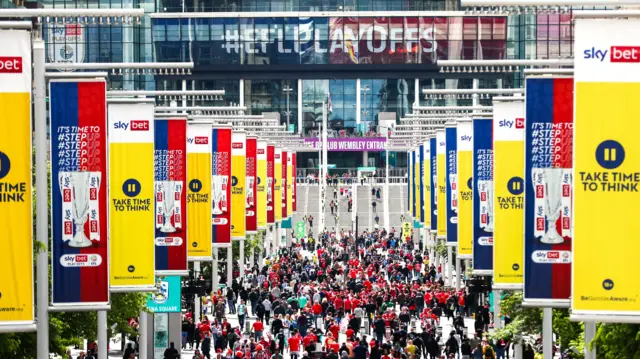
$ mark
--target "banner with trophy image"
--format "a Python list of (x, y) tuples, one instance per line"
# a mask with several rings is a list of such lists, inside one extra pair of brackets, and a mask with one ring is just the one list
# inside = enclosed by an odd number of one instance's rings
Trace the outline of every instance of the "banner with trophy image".
[(414, 203), (413, 205), (415, 210), (414, 220), (421, 221), (421, 204), (420, 206), (421, 198), (421, 184), (420, 177), (421, 158), (420, 156), (421, 152), (418, 146), (413, 152), (414, 154), (413, 178), (414, 188), (415, 188)]
[(104, 80), (70, 80), (50, 80), (51, 181), (52, 235), (51, 253), (52, 279), (52, 305), (72, 310), (106, 306), (109, 302), (108, 246), (107, 217), (107, 179), (106, 84)]
[(568, 307), (571, 287), (572, 162), (573, 150), (573, 78), (546, 78), (526, 77), (525, 178), (532, 182), (525, 181), (525, 246), (524, 269), (524, 300), (526, 304), (539, 306)]
[(438, 216), (437, 237), (441, 239), (447, 239), (447, 217), (448, 209), (446, 192), (447, 194), (447, 166), (446, 137), (445, 130), (436, 130), (437, 154), (436, 175), (437, 197), (437, 204), (436, 202)]
[(640, 202), (640, 142), (637, 138), (640, 131), (640, 108), (637, 97), (640, 90), (640, 73), (636, 71), (638, 59), (638, 39), (640, 35), (640, 19), (631, 17), (627, 19), (622, 18), (600, 19), (575, 18), (575, 52), (584, 56), (575, 56), (574, 111), (574, 148), (572, 260), (571, 320), (624, 323), (638, 323), (640, 319), (640, 279), (634, 271), (640, 249), (637, 233)]
[(274, 156), (274, 179), (273, 181), (274, 185), (273, 198), (275, 218), (275, 222), (282, 222), (282, 157), (282, 147), (275, 147)]
[(459, 259), (472, 259), (473, 234), (472, 226), (473, 220), (473, 206), (472, 202), (473, 184), (472, 172), (473, 168), (473, 125), (470, 119), (466, 118), (458, 120), (456, 133), (457, 139), (457, 176), (459, 180), (457, 188), (458, 220), (457, 253)]
[(150, 291), (155, 289), (155, 231), (152, 225), (155, 221), (154, 192), (154, 102), (122, 103), (110, 101), (108, 105), (109, 177), (109, 209), (110, 287), (112, 292), (125, 292)]
[(266, 187), (267, 207), (267, 224), (275, 224), (275, 212), (273, 196), (274, 196), (275, 187), (274, 183), (275, 177), (274, 178), (275, 170), (275, 146), (270, 143), (267, 146), (266, 165), (267, 163), (267, 183)]
[(293, 166), (292, 162), (293, 158), (293, 153), (290, 149), (287, 153), (287, 192), (287, 208), (288, 216), (291, 217), (293, 213), (293, 174)]
[(521, 290), (523, 283), (523, 273), (524, 245), (523, 237), (524, 229), (524, 126), (524, 98), (493, 100), (493, 111), (495, 119), (493, 123), (494, 177), (493, 211), (494, 215), (494, 234), (493, 259), (494, 289), (507, 290)]
[(247, 200), (246, 219), (246, 234), (256, 234), (258, 229), (257, 218), (257, 148), (257, 136), (247, 136), (246, 143), (246, 196)]
[(256, 154), (257, 161), (256, 186), (256, 198), (257, 206), (256, 204), (257, 225), (259, 230), (265, 230), (267, 226), (267, 142), (263, 140), (258, 140)]
[(428, 140), (424, 142), (422, 147), (423, 151), (422, 155), (423, 161), (422, 172), (424, 209), (423, 212), (423, 221), (427, 229), (429, 229), (431, 225), (431, 215), (432, 217), (431, 200), (432, 195), (431, 192), (431, 156), (430, 141)]
[(6, 130), (0, 131), (0, 219), (0, 271), (4, 276), (0, 284), (0, 309), (0, 328), (11, 330), (19, 328), (26, 330), (35, 330), (34, 321), (34, 286), (32, 200), (32, 152), (31, 105), (32, 71), (30, 31), (0, 30), (0, 57), (6, 66), (10, 65), (10, 69), (0, 72), (0, 126)]
[(291, 210), (293, 214), (296, 214), (297, 210), (297, 156), (297, 152), (293, 151), (292, 152), (291, 171), (292, 179), (291, 177), (292, 199), (292, 203)]
[(246, 131), (232, 131), (231, 156), (231, 240), (238, 240), (245, 239), (246, 233), (246, 222), (245, 217), (248, 206), (245, 188), (246, 186)]
[(189, 242), (187, 249), (189, 261), (212, 261), (212, 244), (211, 217), (212, 209), (211, 196), (212, 148), (211, 144), (212, 126), (210, 121), (201, 122), (189, 121), (187, 128), (187, 194), (187, 238)]
[(407, 206), (408, 212), (410, 212), (412, 216), (415, 216), (414, 207), (413, 209), (414, 199), (414, 180), (413, 175), (414, 167), (413, 162), (414, 164), (414, 155), (413, 151), (407, 151), (407, 169), (408, 197), (408, 201)]
[(439, 188), (437, 186), (437, 141), (435, 135), (431, 135), (429, 139), (430, 165), (429, 177), (430, 189), (430, 214), (431, 218), (430, 223), (430, 230), (436, 232), (438, 228), (438, 208), (437, 208)]
[(232, 127), (229, 125), (223, 125), (215, 124), (212, 129), (212, 163), (211, 182), (212, 204), (211, 218), (212, 232), (212, 245), (215, 247), (227, 247), (231, 246), (231, 185), (231, 158), (232, 136)]
[(446, 175), (446, 228), (447, 246), (456, 246), (458, 239), (458, 197), (458, 193), (457, 189), (458, 185), (457, 178), (457, 131), (455, 123), (446, 125), (445, 131), (446, 153), (445, 157)]
[(187, 220), (186, 216), (187, 198), (185, 186), (187, 179), (187, 124), (186, 118), (175, 117), (177, 118), (155, 120), (155, 228), (155, 263), (156, 275), (160, 276), (171, 275), (188, 275), (187, 248)]
[(494, 189), (493, 180), (493, 120), (486, 118), (473, 118), (473, 137), (472, 141), (473, 151), (473, 181), (473, 248), (472, 252), (473, 266), (473, 275), (479, 275), (488, 276), (493, 274), (493, 258), (494, 198), (493, 193)]
[(289, 217), (288, 208), (288, 184), (287, 180), (288, 174), (287, 175), (288, 161), (288, 153), (287, 149), (283, 149), (282, 154), (282, 180), (281, 184), (282, 206), (282, 218), (285, 219)]

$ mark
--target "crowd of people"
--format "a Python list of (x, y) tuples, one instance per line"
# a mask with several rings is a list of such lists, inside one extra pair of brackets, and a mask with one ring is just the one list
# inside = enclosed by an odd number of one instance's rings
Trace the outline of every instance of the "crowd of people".
[[(409, 237), (401, 239), (393, 228), (390, 233), (378, 229), (361, 233), (324, 231), (318, 236), (296, 241), (289, 247), (283, 247), (266, 258), (264, 263), (245, 269), (245, 275), (224, 292), (212, 296), (212, 320), (205, 318), (196, 324), (189, 316), (184, 327), (183, 348), (195, 349), (194, 359), (212, 358), (223, 359), (281, 359), (288, 353), (292, 359), (328, 358), (333, 359), (503, 358), (508, 355), (509, 343), (504, 341), (492, 342), (485, 335), (493, 321), (487, 305), (478, 305), (479, 299), (474, 294), (445, 287), (442, 268), (431, 265), (426, 251)], [(476, 317), (471, 328), (465, 326), (465, 319), (472, 315)], [(229, 315), (237, 316), (239, 325), (233, 326), (228, 319)], [(450, 332), (444, 333), (442, 328), (445, 321)], [(248, 332), (245, 326), (247, 319), (250, 323)]]

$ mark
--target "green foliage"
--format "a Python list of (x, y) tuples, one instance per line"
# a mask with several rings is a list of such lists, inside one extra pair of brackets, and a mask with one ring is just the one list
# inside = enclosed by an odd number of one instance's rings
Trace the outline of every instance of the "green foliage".
[(597, 348), (597, 354), (598, 358), (607, 359), (617, 359), (621, 358), (632, 359), (640, 359), (640, 325), (636, 324), (599, 324), (594, 341)]
[(437, 239), (436, 242), (435, 250), (437, 254), (446, 260), (447, 258), (447, 250), (446, 241), (440, 240), (442, 239)]
[(496, 331), (493, 337), (497, 339), (506, 339), (517, 338), (523, 336), (534, 335), (541, 332), (542, 328), (542, 311), (538, 308), (522, 307), (523, 295), (522, 291), (505, 291), (504, 297), (501, 301), (501, 314), (510, 317), (512, 321), (501, 329)]

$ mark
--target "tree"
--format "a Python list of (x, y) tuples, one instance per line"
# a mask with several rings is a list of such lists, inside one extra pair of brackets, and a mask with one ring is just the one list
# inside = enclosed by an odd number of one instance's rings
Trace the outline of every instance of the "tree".
[(598, 358), (609, 359), (627, 358), (630, 359), (640, 359), (640, 325), (636, 324), (603, 324), (598, 325), (597, 331), (594, 340), (597, 350)]

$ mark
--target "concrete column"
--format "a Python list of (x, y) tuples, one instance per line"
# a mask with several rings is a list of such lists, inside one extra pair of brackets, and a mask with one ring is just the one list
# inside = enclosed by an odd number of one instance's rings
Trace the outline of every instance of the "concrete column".
[(445, 285), (450, 286), (448, 287), (453, 287), (454, 281), (453, 283), (452, 272), (452, 261), (453, 259), (452, 248), (451, 246), (447, 246), (447, 253), (446, 270), (445, 272), (447, 280), (445, 281)]
[(213, 292), (217, 292), (217, 291), (219, 284), (219, 273), (218, 269), (219, 265), (219, 251), (218, 247), (214, 247), (213, 250), (212, 274), (212, 288)]
[(297, 81), (298, 89), (297, 103), (298, 107), (298, 133), (301, 134), (303, 133), (303, 86), (302, 79), (298, 79)]
[(176, 348), (181, 355), (182, 353), (181, 337), (182, 327), (182, 322), (181, 318), (182, 314), (180, 313), (168, 313), (169, 321), (169, 328), (168, 332), (169, 336), (169, 343), (173, 342)]
[[(544, 359), (553, 359), (553, 329), (552, 325), (553, 321), (553, 317), (552, 308), (543, 308), (543, 326), (542, 330), (543, 340), (543, 351)], [(586, 337), (586, 330), (585, 332), (585, 339)]]
[(456, 255), (455, 264), (456, 278), (455, 283), (455, 287), (457, 291), (460, 290), (461, 286), (461, 280), (462, 276), (461, 269), (461, 260)]
[(523, 345), (519, 343), (518, 343), (514, 345), (514, 353), (515, 359), (523, 359)]
[(503, 328), (502, 327), (500, 300), (501, 291), (499, 290), (494, 290), (494, 301), (493, 299), (494, 307), (494, 328), (497, 329)]
[(107, 310), (101, 310), (97, 312), (97, 324), (98, 348), (98, 354), (97, 352), (99, 358), (107, 358), (108, 354), (108, 349), (107, 326)]
[(233, 252), (232, 245), (227, 248), (227, 287), (231, 287), (233, 280)]
[(596, 333), (596, 322), (590, 321), (592, 322), (584, 322), (585, 332), (585, 344), (584, 351), (585, 359), (596, 359), (596, 350), (595, 345), (591, 351), (588, 345), (594, 338)]
[(245, 255), (245, 247), (244, 249), (245, 243), (245, 239), (241, 239), (239, 242), (239, 270), (240, 278), (244, 277), (244, 273)]
[(356, 100), (356, 123), (358, 126), (361, 122), (361, 79), (358, 78), (356, 81), (356, 89), (357, 93)]
[(139, 336), (138, 340), (139, 346), (139, 354), (138, 359), (148, 359), (147, 343), (149, 342), (149, 334), (148, 336), (149, 331), (148, 316), (147, 312), (143, 310), (140, 312), (139, 319)]
[[(201, 302), (200, 297), (196, 294), (194, 297), (194, 317), (196, 321), (200, 321), (201, 317)], [(197, 262), (194, 262), (194, 279), (197, 281), (199, 277), (200, 273), (200, 262), (195, 261)]]

